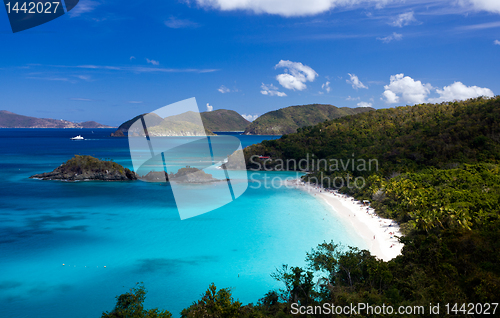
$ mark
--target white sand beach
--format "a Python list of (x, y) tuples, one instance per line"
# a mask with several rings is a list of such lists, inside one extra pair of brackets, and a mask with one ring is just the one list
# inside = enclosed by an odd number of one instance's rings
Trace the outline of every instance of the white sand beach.
[[(402, 236), (399, 230), (399, 227), (395, 221), (377, 216), (373, 208), (365, 206), (360, 202), (351, 197), (344, 195), (313, 185), (307, 184), (300, 180), (296, 179), (291, 182), (297, 188), (307, 192), (316, 197), (323, 200), (332, 208), (332, 212), (338, 217), (350, 224), (355, 232), (362, 237), (367, 244), (371, 254), (382, 260), (387, 261), (392, 259), (401, 254), (403, 244), (398, 241), (397, 237)], [(290, 186), (290, 180), (287, 184)]]

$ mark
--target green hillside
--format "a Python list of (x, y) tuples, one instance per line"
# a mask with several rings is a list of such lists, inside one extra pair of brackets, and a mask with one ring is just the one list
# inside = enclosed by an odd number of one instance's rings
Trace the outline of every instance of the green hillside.
[(292, 106), (274, 111), (269, 112), (259, 117), (248, 126), (245, 130), (245, 134), (260, 135), (282, 135), (296, 132), (298, 128), (314, 125), (324, 121), (370, 111), (374, 108), (358, 107), (360, 108), (351, 108), (345, 107), (339, 108), (331, 105), (317, 104), (311, 104), (302, 106)]
[(244, 131), (246, 127), (251, 123), (244, 118), (238, 113), (236, 111), (221, 109), (209, 112), (205, 112), (201, 113), (202, 120), (204, 124), (206, 129), (217, 132), (218, 131)]
[(349, 116), (299, 129), (297, 133), (284, 136), (278, 140), (265, 142), (244, 149), (247, 157), (251, 154), (261, 154), (270, 155), (274, 158), (293, 159), (299, 160), (306, 157), (308, 153), (320, 158), (350, 159), (353, 153), (355, 158), (377, 159), (382, 173), (386, 175), (417, 170), (429, 166), (445, 168), (461, 163), (470, 163), (483, 162), (498, 163), (500, 159), (500, 98), (490, 100), (476, 99), (463, 102), (436, 104), (426, 104), (377, 110), (372, 112)]

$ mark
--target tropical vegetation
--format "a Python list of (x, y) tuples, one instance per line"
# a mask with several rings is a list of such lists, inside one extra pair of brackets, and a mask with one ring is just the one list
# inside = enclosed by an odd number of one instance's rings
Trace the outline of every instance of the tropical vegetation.
[[(316, 313), (293, 315), (294, 303), (303, 306), (321, 306), (334, 303), (337, 307), (360, 303), (409, 308), (424, 308), (425, 313), (417, 316), (430, 316), (429, 305), (440, 304), (440, 312), (431, 316), (444, 317), (451, 314), (462, 317), (478, 316), (476, 309), (471, 313), (467, 304), (491, 304), (490, 316), (495, 302), (499, 303), (500, 271), (500, 96), (490, 99), (478, 98), (465, 101), (436, 104), (426, 104), (378, 110), (340, 118), (301, 128), (296, 133), (246, 148), (244, 152), (248, 168), (283, 169), (282, 161), (310, 158), (314, 160), (324, 159), (329, 164), (311, 166), (304, 180), (332, 188), (361, 200), (369, 200), (378, 214), (398, 221), (405, 235), (399, 239), (404, 245), (401, 255), (388, 262), (381, 261), (367, 251), (339, 245), (335, 242), (323, 242), (306, 255), (307, 266), (303, 268), (283, 264), (272, 276), (282, 283), (283, 289), (269, 292), (255, 304), (243, 305), (233, 300), (227, 289), (218, 298), (212, 285), (201, 300), (182, 313), (183, 317), (324, 317)], [(379, 162), (371, 169), (359, 169), (360, 160), (371, 160)], [(344, 186), (327, 183), (325, 177), (343, 180)], [(335, 160), (355, 160), (356, 164), (334, 165)], [(395, 316), (364, 312), (359, 317)], [(444, 308), (445, 304), (455, 305), (456, 310), (449, 313)], [(407, 313), (396, 315), (402, 317), (412, 317), (416, 315)]]
[(297, 132), (299, 128), (307, 126), (315, 125), (322, 122), (345, 116), (371, 111), (374, 108), (366, 107), (351, 108), (345, 107), (338, 108), (332, 105), (322, 104), (309, 104), (311, 105), (292, 106), (269, 112), (262, 115), (250, 124), (245, 130), (245, 134), (260, 135), (283, 135)]

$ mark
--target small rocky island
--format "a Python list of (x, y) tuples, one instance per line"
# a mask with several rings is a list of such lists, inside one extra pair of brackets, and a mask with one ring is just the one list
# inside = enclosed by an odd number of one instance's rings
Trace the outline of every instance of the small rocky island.
[(134, 172), (114, 162), (102, 160), (86, 155), (76, 155), (73, 158), (67, 161), (51, 172), (38, 174), (32, 176), (29, 178), (44, 180), (79, 181), (120, 181), (141, 180), (151, 182), (168, 182), (191, 183), (206, 183), (224, 181), (213, 178), (211, 174), (207, 174), (202, 170), (189, 166), (180, 169), (175, 173), (168, 174), (163, 171), (152, 171), (143, 176), (139, 176)]
[(83, 155), (75, 155), (75, 156), (51, 172), (33, 175), (30, 178), (45, 180), (83, 181), (97, 180), (104, 181), (122, 181), (137, 180), (137, 175), (130, 170), (112, 161), (108, 161), (100, 160), (91, 156)]
[(138, 178), (141, 180), (151, 182), (168, 182), (191, 183), (204, 183), (219, 182), (224, 180), (215, 179), (211, 174), (204, 173), (204, 171), (196, 168), (187, 166), (187, 167), (179, 169), (176, 174), (172, 173), (168, 174), (163, 171), (151, 171), (146, 175)]

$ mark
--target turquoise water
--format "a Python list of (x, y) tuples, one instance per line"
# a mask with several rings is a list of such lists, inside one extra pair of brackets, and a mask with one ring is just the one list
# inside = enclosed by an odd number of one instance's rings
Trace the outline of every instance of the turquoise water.
[[(268, 291), (283, 287), (269, 276), (281, 265), (303, 266), (306, 252), (325, 240), (364, 247), (361, 239), (348, 232), (334, 219), (326, 206), (311, 196), (295, 189), (254, 187), (255, 183), (237, 200), (212, 212), (181, 221), (168, 185), (139, 182), (66, 182), (31, 180), (29, 175), (50, 171), (76, 154), (86, 154), (101, 158), (109, 158), (131, 169), (127, 140), (107, 137), (112, 130), (70, 130), (0, 129), (0, 213), (0, 317), (99, 317), (103, 311), (113, 309), (115, 296), (127, 291), (138, 282), (143, 282), (148, 291), (146, 306), (167, 309), (177, 317), (180, 311), (198, 299), (213, 281), (218, 288), (232, 287), (234, 297), (245, 303), (255, 302)], [(244, 146), (272, 138), (263, 136), (238, 136)], [(71, 142), (69, 138), (81, 133), (88, 140)], [(291, 173), (273, 173), (271, 177), (296, 176)], [(253, 179), (262, 179), (265, 175), (253, 175)]]

